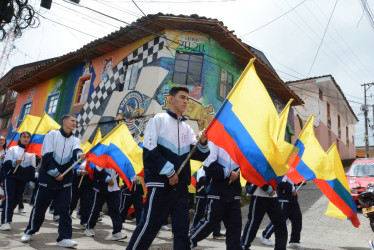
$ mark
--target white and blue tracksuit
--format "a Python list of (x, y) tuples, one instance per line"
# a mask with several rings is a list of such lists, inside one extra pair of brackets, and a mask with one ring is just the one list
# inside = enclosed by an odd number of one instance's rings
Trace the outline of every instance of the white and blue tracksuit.
[[(178, 184), (171, 186), (169, 184), (169, 178), (175, 174), (189, 153), (192, 148), (197, 142), (195, 134), (189, 125), (184, 122), (186, 120), (183, 116), (179, 118), (168, 109), (167, 112), (155, 115), (149, 122), (145, 131), (143, 152), (144, 174), (145, 181), (148, 191), (140, 223), (137, 226), (126, 249), (148, 249), (170, 212), (172, 219), (172, 227), (174, 235), (174, 249), (182, 250), (189, 249), (188, 233), (189, 229), (189, 223), (188, 186), (191, 182), (191, 171), (189, 161), (178, 176)], [(204, 146), (200, 144), (192, 155), (192, 159), (203, 161), (209, 154), (209, 149), (208, 145)]]
[(209, 143), (210, 151), (209, 157), (204, 161), (203, 166), (206, 173), (206, 178), (210, 180), (206, 189), (207, 199), (206, 216), (191, 230), (190, 237), (190, 247), (192, 248), (196, 246), (198, 242), (204, 239), (217, 228), (221, 221), (223, 221), (226, 228), (226, 249), (240, 249), (240, 237), (242, 222), (240, 204), (241, 190), (240, 180), (239, 176), (235, 181), (230, 182), (230, 176), (233, 171), (238, 171), (239, 167), (231, 158), (225, 150), (216, 146), (212, 143)]
[(31, 212), (29, 223), (25, 231), (25, 234), (33, 234), (39, 230), (44, 220), (46, 211), (52, 200), (54, 200), (56, 214), (60, 215), (58, 230), (59, 235), (57, 239), (58, 242), (64, 239), (71, 239), (72, 235), (72, 222), (69, 211), (72, 193), (71, 185), (72, 186), (73, 171), (71, 170), (64, 176), (62, 181), (58, 181), (54, 178), (63, 173), (76, 161), (79, 160), (79, 157), (82, 152), (80, 140), (71, 134), (67, 135), (62, 128), (58, 130), (50, 130), (45, 136), (42, 147), (42, 164), (40, 170), (38, 179), (39, 183), (39, 187), (36, 194), (34, 206)]
[[(300, 243), (300, 236), (302, 228), (302, 215), (298, 201), (297, 193), (294, 197), (292, 194), (296, 189), (294, 183), (285, 176), (280, 183), (277, 188), (277, 194), (286, 219), (290, 219), (292, 228), (291, 233), (290, 243)], [(262, 233), (263, 237), (269, 239), (274, 231), (274, 226), (271, 221), (266, 228)]]
[(275, 250), (285, 250), (287, 243), (287, 228), (285, 218), (283, 214), (282, 210), (278, 201), (278, 197), (274, 194), (274, 196), (270, 196), (268, 195), (274, 191), (270, 185), (265, 185), (261, 188), (257, 187), (254, 190), (249, 206), (248, 219), (246, 224), (243, 230), (241, 241), (241, 248), (244, 250), (248, 250), (252, 242), (256, 236), (257, 232), (265, 214), (267, 214), (274, 225), (275, 239)]
[[(108, 212), (113, 224), (113, 228), (112, 235), (122, 231), (122, 221), (119, 209), (120, 203), (120, 190), (118, 185), (117, 178), (115, 170), (111, 169), (103, 169), (97, 166), (95, 166), (93, 181), (94, 198), (87, 224), (87, 229), (94, 229), (103, 206), (104, 202), (106, 202), (108, 206)], [(110, 186), (108, 184), (111, 179), (114, 183), (114, 185)]]
[[(1, 223), (8, 223), (12, 222), (13, 212), (16, 207), (22, 199), (25, 187), (28, 181), (31, 186), (32, 186), (35, 179), (36, 158), (35, 154), (25, 153), (24, 154), (25, 146), (19, 143), (19, 144), (8, 149), (5, 156), (4, 161), (4, 165), (2, 170), (4, 175), (4, 191), (6, 198), (4, 207), (1, 216)], [(23, 160), (14, 174), (14, 171), (17, 165), (15, 160)]]

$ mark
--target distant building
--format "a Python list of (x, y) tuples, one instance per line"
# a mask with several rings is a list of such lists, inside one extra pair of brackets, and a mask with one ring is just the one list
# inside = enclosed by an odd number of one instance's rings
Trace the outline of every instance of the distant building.
[(305, 124), (310, 115), (313, 113), (315, 117), (314, 122), (314, 128), (315, 134), (323, 149), (327, 151), (334, 142), (336, 143), (340, 156), (342, 160), (354, 159), (356, 157), (355, 136), (355, 126), (358, 120), (341, 89), (331, 75), (315, 77), (292, 82), (287, 82), (287, 85), (304, 101), (305, 105), (294, 107), (295, 123), (295, 135), (294, 142), (301, 131), (301, 126)]

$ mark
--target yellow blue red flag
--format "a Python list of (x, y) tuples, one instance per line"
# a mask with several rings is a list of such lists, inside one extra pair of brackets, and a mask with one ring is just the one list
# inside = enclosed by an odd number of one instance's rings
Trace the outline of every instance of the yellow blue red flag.
[(131, 189), (132, 185), (131, 179), (137, 174), (141, 172), (143, 168), (142, 150), (137, 143), (136, 143), (126, 125), (122, 122), (110, 132), (97, 144), (86, 154), (87, 160), (103, 168), (109, 168), (114, 169), (125, 182), (127, 186)]
[[(95, 165), (89, 161), (87, 159), (85, 169), (88, 172), (90, 180), (91, 179), (93, 179), (93, 175), (95, 167)], [(99, 127), (94, 138), (91, 145), (90, 150), (93, 147), (102, 140), (102, 136), (100, 128)]]
[(296, 184), (308, 180), (318, 179), (329, 180), (333, 180), (335, 177), (335, 173), (328, 156), (319, 143), (315, 136), (314, 131), (313, 123), (314, 119), (314, 115), (312, 114), (303, 128), (295, 144), (288, 161), (289, 169), (287, 176), (290, 180)]
[(50, 130), (59, 129), (60, 129), (61, 126), (54, 120), (48, 115), (45, 112), (42, 117), (40, 119), (38, 125), (37, 125), (25, 150), (25, 152), (34, 153), (40, 157), (41, 157), (41, 152), (43, 141), (45, 136)]
[(16, 133), (10, 142), (8, 146), (8, 148), (12, 147), (17, 145), (19, 137), (21, 133), (26, 131), (30, 133), (31, 134), (34, 132), (40, 120), (40, 117), (30, 115), (26, 115), (16, 132)]
[(277, 146), (277, 136), (279, 129), (279, 117), (274, 105), (265, 87), (258, 76), (254, 67), (252, 58), (233, 88), (208, 126), (206, 130), (207, 138), (219, 147), (223, 148), (230, 156), (235, 163), (240, 166), (242, 176), (248, 181), (259, 186), (270, 184), (275, 187), (281, 178), (287, 171), (287, 167)]
[(332, 180), (323, 180), (319, 179), (313, 180), (316, 184), (329, 200), (328, 208), (325, 214), (334, 217), (344, 219), (349, 219), (355, 227), (359, 227), (360, 223), (357, 215), (357, 211), (355, 203), (351, 194), (347, 179), (344, 170), (335, 142), (327, 152), (327, 154), (333, 167), (336, 178)]

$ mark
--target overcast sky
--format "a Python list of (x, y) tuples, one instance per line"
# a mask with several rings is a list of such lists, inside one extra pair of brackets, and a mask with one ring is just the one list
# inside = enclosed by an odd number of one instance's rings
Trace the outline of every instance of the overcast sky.
[[(364, 145), (364, 117), (360, 107), (364, 103), (362, 83), (374, 82), (374, 30), (362, 8), (361, 0), (339, 0), (334, 8), (336, 0), (209, 0), (134, 0), (145, 14), (154, 14), (161, 12), (165, 14), (184, 15), (196, 14), (210, 18), (215, 18), (221, 21), (240, 38), (248, 44), (264, 52), (267, 57), (281, 78), (285, 81), (291, 81), (309, 77), (331, 74), (339, 84), (360, 122), (356, 125), (356, 145)], [(93, 40), (102, 37), (139, 18), (143, 15), (132, 1), (112, 0), (81, 0), (79, 5), (86, 6), (114, 17), (122, 21), (116, 21), (84, 8), (69, 3), (62, 0), (53, 0), (51, 11), (39, 7), (40, 0), (31, 0), (31, 2), (42, 16), (50, 20), (40, 17), (41, 25), (36, 29), (28, 29), (21, 38), (14, 40), (15, 49), (11, 53), (5, 73), (13, 67), (19, 65), (62, 55), (78, 49)], [(369, 129), (370, 145), (374, 144), (373, 136), (374, 130)], [(373, 113), (371, 108), (369, 114), (370, 124), (373, 124)], [(374, 98), (368, 97), (368, 105), (374, 104)], [(374, 86), (369, 90), (368, 95), (374, 94)], [(370, 7), (374, 8), (374, 1), (368, 0)], [(327, 30), (326, 29), (330, 16), (331, 20)], [(326, 30), (322, 44), (320, 43)], [(0, 47), (3, 51), (4, 42)]]

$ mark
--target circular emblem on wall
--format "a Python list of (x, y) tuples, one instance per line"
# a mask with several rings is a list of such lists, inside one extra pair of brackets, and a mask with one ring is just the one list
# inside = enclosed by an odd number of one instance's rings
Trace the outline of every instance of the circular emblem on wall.
[(128, 93), (123, 99), (120, 104), (117, 113), (117, 119), (115, 119), (119, 122), (123, 120), (128, 127), (131, 133), (133, 134), (137, 132), (142, 132), (141, 128), (139, 128), (139, 122), (140, 121), (136, 122), (145, 112), (145, 110), (143, 96), (140, 92), (136, 91), (131, 91), (133, 92)]

